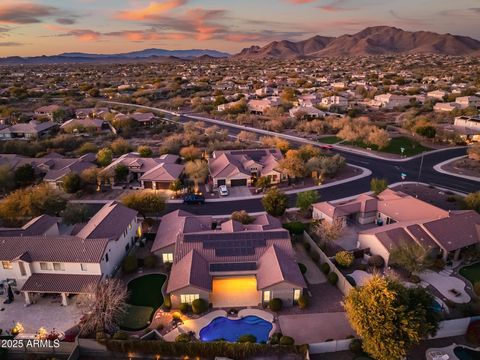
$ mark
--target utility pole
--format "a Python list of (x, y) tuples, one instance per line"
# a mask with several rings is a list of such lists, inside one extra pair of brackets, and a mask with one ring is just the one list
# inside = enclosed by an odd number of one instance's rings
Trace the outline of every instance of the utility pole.
[(420, 181), (421, 173), (423, 165), (424, 156), (424, 152), (422, 152), (421, 160), (421, 164), (420, 165), (418, 177), (417, 184), (418, 185)]

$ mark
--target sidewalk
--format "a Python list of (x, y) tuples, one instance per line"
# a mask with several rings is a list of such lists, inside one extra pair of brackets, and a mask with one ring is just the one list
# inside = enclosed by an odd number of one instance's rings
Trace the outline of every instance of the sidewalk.
[(480, 177), (471, 176), (467, 175), (460, 174), (445, 170), (443, 167), (444, 166), (450, 163), (458, 160), (464, 158), (468, 157), (466, 156), (460, 156), (455, 158), (449, 159), (434, 166), (434, 170), (440, 173), (447, 174), (453, 176), (462, 178), (474, 181), (480, 182)]

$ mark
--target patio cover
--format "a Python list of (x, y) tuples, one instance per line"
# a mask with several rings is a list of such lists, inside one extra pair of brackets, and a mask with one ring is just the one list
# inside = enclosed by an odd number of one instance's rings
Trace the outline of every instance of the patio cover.
[(21, 290), (21, 291), (28, 292), (55, 293), (70, 293), (77, 294), (82, 293), (87, 286), (91, 284), (97, 284), (101, 279), (101, 275), (81, 275), (59, 274), (34, 274), (26, 281)]

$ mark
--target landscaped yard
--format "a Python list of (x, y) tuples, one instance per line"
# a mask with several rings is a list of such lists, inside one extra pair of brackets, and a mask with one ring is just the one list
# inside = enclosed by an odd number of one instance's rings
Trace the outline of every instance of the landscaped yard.
[(396, 137), (392, 138), (388, 146), (384, 149), (378, 150), (376, 146), (372, 145), (367, 145), (361, 142), (355, 142), (350, 144), (358, 147), (367, 148), (393, 154), (402, 155), (401, 149), (403, 146), (404, 150), (403, 155), (407, 156), (411, 156), (419, 154), (425, 151), (431, 150), (432, 149), (423, 146), (416, 141), (409, 138), (403, 137)]
[(148, 326), (154, 313), (163, 303), (162, 287), (166, 280), (166, 276), (162, 274), (150, 274), (135, 279), (129, 282), (128, 285), (129, 297), (127, 302), (129, 305), (127, 313), (121, 324), (121, 328), (128, 330), (140, 330)]
[(322, 137), (318, 139), (319, 142), (327, 144), (335, 144), (341, 141), (342, 141), (342, 139), (335, 136), (325, 136), (327, 137)]
[(463, 267), (460, 271), (460, 275), (461, 275), (467, 279), (473, 284), (477, 283), (475, 282), (480, 282), (480, 262), (477, 263), (469, 266)]

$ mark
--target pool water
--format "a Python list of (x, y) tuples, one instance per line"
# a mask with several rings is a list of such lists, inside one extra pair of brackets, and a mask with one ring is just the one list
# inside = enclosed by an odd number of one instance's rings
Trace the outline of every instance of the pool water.
[(255, 336), (258, 342), (265, 342), (269, 339), (269, 334), (273, 327), (273, 324), (257, 316), (247, 316), (242, 318), (233, 320), (226, 317), (218, 317), (213, 320), (206, 326), (200, 330), (200, 340), (207, 342), (223, 339), (230, 342), (236, 342), (240, 336), (250, 334)]
[(432, 309), (436, 312), (438, 313), (442, 312), (443, 308), (441, 304), (437, 301), (435, 299), (432, 305)]
[(475, 351), (475, 350), (460, 346), (458, 346), (453, 349), (454, 354), (461, 360), (476, 360), (480, 359), (480, 351)]

